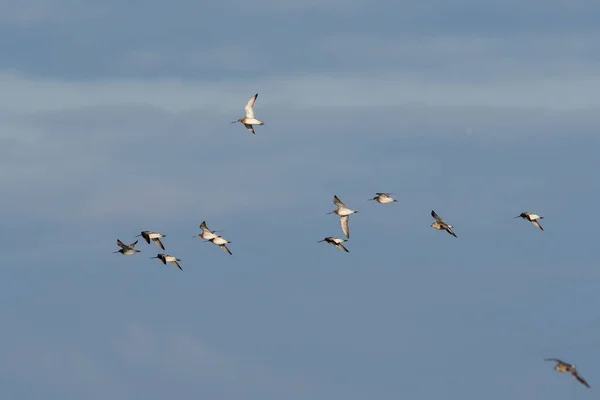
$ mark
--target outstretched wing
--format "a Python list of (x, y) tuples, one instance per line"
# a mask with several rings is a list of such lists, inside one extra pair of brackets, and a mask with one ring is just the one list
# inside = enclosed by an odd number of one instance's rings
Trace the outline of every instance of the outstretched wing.
[(431, 211), (431, 215), (437, 222), (442, 223), (443, 221), (441, 217), (433, 210)]
[(345, 216), (340, 217), (340, 222), (341, 228), (346, 237), (349, 238), (349, 216), (347, 215)]
[(182, 269), (182, 268), (178, 262), (179, 261), (172, 261), (172, 263), (176, 265), (181, 271)]
[(153, 238), (152, 240), (163, 250), (165, 250), (165, 248), (161, 241), (160, 242), (160, 238)]
[(254, 134), (255, 134), (255, 131), (252, 125), (250, 124), (244, 124), (244, 125), (246, 128), (247, 129)]
[(544, 230), (540, 223), (536, 220), (532, 220), (534, 221), (531, 221), (533, 225), (534, 225), (539, 228), (539, 229), (543, 231)]
[(116, 244), (120, 247), (124, 249), (125, 249), (129, 246), (126, 246), (123, 242), (118, 239), (117, 240)]
[(136, 241), (128, 245), (128, 246), (130, 249), (134, 249), (135, 245), (139, 242), (138, 241), (137, 239)]
[(349, 250), (342, 244), (340, 243), (336, 245), (337, 248), (338, 246), (338, 248), (343, 250), (347, 252), (349, 252)]
[(590, 388), (590, 386), (583, 377), (580, 376), (576, 370), (574, 370), (573, 372), (572, 370), (572, 375), (581, 383), (588, 388)]
[(339, 207), (346, 207), (344, 203), (336, 196), (338, 195), (334, 195), (333, 202), (333, 203)]
[(232, 254), (228, 247), (224, 244), (219, 246), (230, 255), (232, 255)]
[(543, 360), (546, 361), (552, 361), (565, 365), (570, 365), (570, 364), (559, 359), (555, 358), (547, 358)]
[(451, 227), (447, 226), (445, 227), (447, 228), (445, 228), (448, 233), (457, 238), (457, 236), (453, 231)]
[(249, 100), (245, 107), (245, 116), (248, 118), (254, 118), (253, 106), (257, 98), (258, 94), (259, 93), (257, 93)]

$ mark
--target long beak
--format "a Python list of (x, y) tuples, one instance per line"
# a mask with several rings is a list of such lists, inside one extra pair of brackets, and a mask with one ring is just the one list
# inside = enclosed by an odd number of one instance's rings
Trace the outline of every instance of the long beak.
[(513, 217), (516, 218), (520, 218), (522, 216), (518, 215), (520, 216)]
[(235, 121), (231, 121), (231, 123), (234, 123), (239, 122), (237, 120)]
[(114, 251), (116, 252), (112, 252), (113, 254), (118, 253), (120, 252), (118, 251)]
[(332, 214), (336, 211), (334, 211), (326, 213), (326, 215)]
[(326, 241), (324, 239), (317, 242), (317, 243)]
[(139, 237), (143, 235), (139, 234), (134, 237)]
[(373, 201), (376, 199), (370, 198), (372, 199), (368, 199), (368, 201)]
[(156, 256), (154, 257), (150, 257), (150, 259), (155, 259), (160, 258)]

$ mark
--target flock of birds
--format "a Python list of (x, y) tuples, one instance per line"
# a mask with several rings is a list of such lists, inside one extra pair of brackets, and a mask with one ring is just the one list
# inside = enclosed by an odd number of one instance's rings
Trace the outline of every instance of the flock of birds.
[[(325, 242), (345, 252), (350, 251), (342, 244), (350, 239), (349, 224), (349, 216), (358, 212), (349, 208), (340, 200), (338, 196), (334, 194), (333, 203), (338, 208), (326, 214), (336, 214), (339, 218), (341, 229), (347, 239), (329, 236), (317, 242)], [(209, 229), (204, 220), (200, 225), (201, 232), (193, 238), (199, 237), (218, 246), (231, 256), (232, 253), (226, 244), (232, 243), (225, 239), (215, 231)], [(231, 123), (241, 122), (246, 129), (255, 134), (254, 125), (266, 125), (261, 121), (256, 119), (253, 108), (259, 93), (256, 93), (247, 103), (245, 107), (245, 116)], [(588, 388), (590, 387), (586, 380), (580, 375), (575, 365), (556, 358), (549, 358), (544, 360), (556, 362), (554, 369), (562, 373), (568, 372), (581, 383)], [(149, 245), (151, 240), (161, 249), (165, 251), (165, 247), (160, 239), (166, 237), (163, 233), (151, 231), (143, 231), (135, 237), (142, 237)], [(431, 215), (435, 221), (430, 226), (438, 230), (444, 230), (451, 235), (457, 238), (452, 226), (443, 220), (433, 209)], [(521, 218), (530, 222), (536, 227), (544, 231), (539, 221), (545, 217), (530, 212), (523, 212), (514, 218)], [(135, 248), (138, 240), (128, 245), (117, 239), (117, 244), (121, 249), (114, 252), (124, 255), (131, 255), (141, 252)], [(181, 270), (183, 270), (180, 264), (181, 259), (165, 253), (159, 253), (151, 259), (159, 259), (165, 266), (169, 261)], [(395, 193), (380, 193), (368, 200), (383, 204), (388, 204), (398, 202), (391, 195)]]

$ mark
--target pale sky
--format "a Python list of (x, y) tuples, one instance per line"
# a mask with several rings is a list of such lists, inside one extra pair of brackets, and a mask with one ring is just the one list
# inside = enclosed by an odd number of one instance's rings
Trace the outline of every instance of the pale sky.
[[(586, 399), (600, 384), (598, 293), (597, 237), (600, 110), (600, 2), (589, 0), (422, 1), (304, 0), (145, 1), (142, 5), (118, 1), (0, 0), (0, 175), (4, 265), (0, 282), (0, 396), (8, 400), (153, 400), (166, 399), (329, 400), (398, 399), (425, 400)], [(164, 232), (166, 252), (182, 259), (183, 271), (152, 259), (161, 249), (140, 239), (136, 256), (115, 255), (117, 238), (130, 244), (143, 229)], [(334, 193), (359, 214), (350, 216), (349, 254), (317, 240), (342, 234), (332, 201)], [(230, 240), (232, 256), (194, 236), (202, 220)], [(244, 104), (257, 92), (256, 117), (266, 122), (253, 135), (232, 120), (242, 117)], [(548, 356), (575, 363), (592, 390), (553, 370)], [(458, 238), (430, 228), (432, 208), (453, 226)], [(366, 201), (377, 192), (394, 192), (398, 203), (383, 205)], [(525, 210), (542, 215), (543, 232), (516, 216)]]

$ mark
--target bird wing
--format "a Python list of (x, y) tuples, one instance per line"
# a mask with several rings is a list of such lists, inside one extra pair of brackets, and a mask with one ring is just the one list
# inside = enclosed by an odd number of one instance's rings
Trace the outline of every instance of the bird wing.
[(178, 262), (179, 261), (172, 261), (172, 263), (176, 265), (181, 271), (182, 269), (182, 268)]
[(254, 134), (255, 134), (255, 131), (252, 125), (250, 124), (244, 124), (244, 125), (246, 128), (247, 129)]
[(258, 94), (257, 92), (250, 100), (249, 100), (245, 107), (245, 116), (248, 118), (254, 118), (254, 115), (253, 106), (257, 98)]
[(128, 245), (128, 246), (130, 249), (134, 249), (135, 245), (139, 242), (138, 241), (137, 239), (136, 241)]
[(150, 244), (150, 240), (148, 232), (141, 232), (142, 236), (147, 243)]
[(230, 255), (232, 255), (232, 254), (228, 247), (224, 244), (219, 246)]
[(117, 240), (116, 244), (120, 247), (124, 249), (125, 249), (129, 246), (126, 246), (123, 242), (118, 239)]
[(546, 358), (548, 359), (544, 359), (544, 361), (552, 361), (565, 365), (570, 365), (570, 364), (559, 359), (555, 358)]
[(441, 217), (433, 210), (431, 211), (431, 215), (437, 222), (442, 223), (443, 223), (443, 221)]
[(200, 229), (204, 232), (208, 232), (212, 233), (208, 228), (204, 220), (200, 225)]
[(152, 240), (163, 250), (165, 250), (165, 248), (161, 241), (160, 242), (160, 238), (153, 238)]
[(341, 228), (346, 237), (349, 238), (349, 216), (347, 215), (345, 216), (340, 217), (340, 222)]
[(590, 388), (590, 386), (583, 377), (582, 378), (576, 370), (572, 370), (571, 372), (574, 377), (585, 386), (588, 388)]
[(336, 196), (338, 195), (334, 195), (333, 202), (333, 203), (339, 207), (346, 207), (344, 203)]
[(337, 248), (338, 246), (338, 248), (343, 250), (347, 252), (349, 252), (349, 250), (342, 244), (340, 243), (336, 245)]
[(541, 225), (537, 220), (532, 220), (534, 221), (531, 221), (533, 225), (534, 225), (540, 229), (540, 230), (544, 230), (543, 229)]
[(445, 228), (448, 233), (457, 238), (457, 236), (453, 231), (451, 227), (447, 226), (445, 227), (447, 228)]

